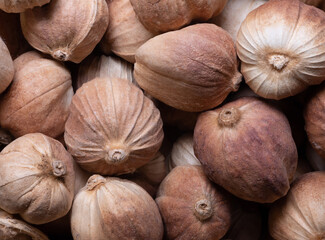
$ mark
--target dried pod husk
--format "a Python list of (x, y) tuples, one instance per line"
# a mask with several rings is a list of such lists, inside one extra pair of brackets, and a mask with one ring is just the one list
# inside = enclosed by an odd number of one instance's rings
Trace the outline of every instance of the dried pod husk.
[(164, 222), (166, 234), (169, 239), (183, 239), (212, 240), (219, 239), (225, 235), (230, 226), (231, 216), (231, 197), (224, 190), (210, 182), (202, 170), (201, 166), (176, 166), (167, 176), (160, 185), (157, 195), (156, 202), (158, 206)]
[(78, 76), (76, 86), (77, 89), (81, 87), (84, 83), (88, 82), (97, 77), (119, 78), (126, 79), (134, 83), (133, 72), (133, 65), (120, 58), (115, 56), (95, 55), (90, 55), (80, 64), (78, 72)]
[(153, 159), (160, 147), (163, 139), (162, 123), (159, 111), (154, 105), (152, 101), (146, 97), (140, 89), (125, 79), (111, 78), (96, 78), (91, 81), (82, 85), (73, 97), (70, 109), (70, 114), (65, 126), (65, 133), (64, 138), (69, 151), (80, 166), (89, 172), (107, 175), (114, 175), (131, 173), (141, 166)]
[(193, 135), (189, 133), (187, 133), (178, 138), (176, 142), (173, 145), (171, 153), (169, 159), (169, 170), (171, 170), (176, 167), (178, 166), (189, 165), (201, 165), (200, 161), (197, 159), (194, 153), (193, 144)]
[(245, 200), (263, 203), (270, 203), (284, 196), (290, 188), (289, 183), (293, 178), (296, 169), (298, 157), (296, 146), (292, 137), (289, 123), (284, 114), (273, 107), (256, 98), (244, 97), (214, 110), (203, 113), (199, 116), (194, 132), (194, 152), (198, 159), (202, 163), (205, 172), (210, 179), (234, 195)]
[(49, 240), (47, 239), (49, 238), (36, 228), (28, 224), (23, 221), (22, 220), (16, 219), (10, 214), (0, 209), (0, 239), (5, 240), (14, 240), (12, 239), (19, 240)]
[(92, 52), (103, 36), (108, 25), (108, 8), (105, 0), (82, 1), (74, 0), (51, 0), (50, 3), (44, 6), (28, 10), (21, 14), (21, 25), (23, 33), (27, 41), (36, 49), (42, 52), (49, 54), (54, 58), (61, 61), (70, 61), (79, 63)]
[(106, 0), (108, 4), (109, 10), (109, 25), (100, 44), (101, 48), (105, 54), (109, 54), (111, 51), (122, 58), (129, 62), (134, 63), (136, 50), (144, 43), (148, 40), (156, 35), (145, 28), (139, 20), (135, 13), (133, 8), (129, 0)]
[(27, 42), (22, 33), (20, 23), (20, 15), (18, 14), (7, 13), (3, 11), (0, 10), (0, 22), (4, 24), (1, 25), (0, 31), (0, 35), (2, 39), (6, 44), (8, 48), (12, 58), (14, 59), (24, 52), (28, 51), (31, 47)]
[(16, 137), (29, 133), (37, 132), (42, 133), (51, 137), (56, 137), (64, 132), (64, 126), (68, 116), (70, 103), (73, 95), (72, 85), (70, 72), (60, 63), (56, 61), (42, 58), (37, 53), (29, 52), (26, 56), (22, 55), (15, 60), (14, 64), (17, 69), (12, 83), (8, 89), (3, 95), (0, 101), (0, 123), (2, 127), (7, 129)]
[(237, 34), (241, 24), (244, 20), (248, 14), (250, 12), (256, 8), (267, 2), (267, 0), (232, 0), (228, 1), (225, 7), (221, 13), (215, 17), (208, 21), (215, 24), (219, 26), (228, 32), (232, 38), (234, 42), (236, 42)]
[(10, 53), (6, 45), (0, 37), (0, 52), (1, 56), (0, 63), (1, 68), (0, 69), (0, 94), (9, 86), (13, 79), (14, 75), (14, 66), (13, 61), (11, 57)]
[(231, 91), (236, 91), (241, 81), (241, 75), (237, 69), (237, 59), (234, 45), (231, 38), (228, 33), (219, 27), (213, 24), (197, 24), (179, 30), (166, 33), (157, 36), (149, 40), (139, 48), (136, 54), (136, 61), (134, 69), (134, 76), (138, 84), (142, 88), (155, 98), (174, 108), (190, 112), (197, 112), (213, 108), (220, 104)]
[(26, 64), (33, 60), (42, 59), (42, 58), (46, 58), (46, 56), (37, 51), (28, 51), (21, 55), (17, 58), (14, 60), (14, 64), (15, 72), (17, 72), (24, 68)]
[(222, 11), (226, 4), (228, 0), (199, 0), (201, 1), (193, 0), (167, 0), (163, 1), (141, 0), (130, 0), (135, 12), (142, 23), (148, 30), (159, 33), (168, 31), (172, 30), (176, 30), (184, 26), (189, 24), (192, 20), (201, 21), (205, 21), (217, 15)]
[(311, 145), (317, 152), (321, 157), (325, 159), (325, 137), (324, 133), (325, 127), (325, 86), (324, 83), (321, 87), (316, 90), (307, 102), (304, 110), (305, 130), (307, 134), (309, 142), (311, 143)]
[(25, 11), (28, 9), (34, 8), (35, 7), (44, 5), (50, 2), (50, 0), (0, 0), (0, 9), (8, 13), (20, 13)]
[(307, 142), (305, 149), (305, 151), (307, 159), (312, 167), (315, 171), (325, 171), (325, 159), (321, 157), (313, 147), (308, 143)]
[(275, 203), (270, 210), (269, 215), (269, 231), (272, 237), (277, 240), (306, 240), (304, 239), (313, 240), (325, 239), (325, 171), (320, 172), (313, 172), (302, 175), (301, 177), (294, 181), (286, 197)]
[(238, 33), (236, 45), (238, 55), (241, 61), (241, 70), (246, 82), (254, 92), (263, 97), (277, 100), (298, 94), (304, 90), (309, 86), (319, 84), (325, 79), (325, 13), (321, 10), (303, 3), (297, 0), (290, 1), (284, 0), (271, 0), (254, 10), (250, 12), (242, 24)]
[(75, 198), (72, 209), (71, 222), (72, 234), (75, 239), (83, 240), (96, 239), (107, 239), (108, 237), (112, 240), (127, 239), (141, 240), (146, 239), (157, 240), (161, 240), (163, 236), (163, 227), (161, 217), (157, 206), (154, 201), (146, 191), (136, 184), (130, 181), (117, 178), (103, 177), (99, 175), (94, 175), (89, 178), (87, 185), (79, 192)]
[(4, 148), (0, 154), (0, 208), (12, 214), (19, 214), (25, 221), (35, 224), (43, 224), (57, 219), (65, 215), (71, 207), (74, 194), (74, 187), (75, 175), (73, 167), (73, 160), (71, 156), (65, 149), (61, 143), (56, 140), (39, 133), (27, 134), (15, 140)]

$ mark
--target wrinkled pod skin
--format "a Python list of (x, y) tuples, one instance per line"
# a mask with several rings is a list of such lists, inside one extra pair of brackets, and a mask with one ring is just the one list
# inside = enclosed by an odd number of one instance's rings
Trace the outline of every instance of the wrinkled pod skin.
[(68, 150), (80, 166), (84, 169), (90, 172), (106, 175), (119, 175), (133, 172), (154, 158), (160, 147), (164, 136), (162, 128), (162, 122), (159, 111), (154, 105), (152, 101), (146, 97), (140, 89), (126, 79), (110, 78), (95, 78), (81, 86), (73, 97), (70, 109), (70, 114), (65, 126), (65, 130), (64, 137)]
[(221, 186), (234, 195), (245, 200), (263, 203), (270, 203), (284, 196), (290, 188), (289, 184), (293, 177), (296, 169), (298, 156), (296, 147), (292, 137), (289, 123), (284, 114), (273, 107), (256, 98), (244, 97), (213, 110), (202, 113), (199, 117), (194, 132), (194, 151), (196, 156), (203, 166), (205, 172), (211, 180)]
[(83, 240), (96, 239), (100, 240), (105, 239), (115, 240), (128, 239), (141, 240), (145, 239), (156, 240), (162, 240), (163, 234), (163, 226), (161, 217), (157, 206), (154, 201), (146, 191), (136, 184), (130, 181), (117, 178), (113, 178), (109, 177), (105, 178), (96, 174), (90, 177), (85, 187), (81, 189), (75, 198), (72, 209), (71, 222), (72, 234), (74, 239)]
[(205, 21), (214, 16), (218, 15), (222, 11), (226, 4), (228, 0), (165, 0), (161, 1), (151, 0), (130, 0), (131, 3), (137, 16), (144, 26), (150, 31), (160, 33), (179, 29), (184, 26), (189, 24), (193, 20)]
[(44, 224), (55, 220), (67, 214), (71, 207), (74, 194), (74, 187), (75, 175), (73, 167), (73, 160), (71, 156), (65, 149), (61, 143), (56, 140), (39, 133), (27, 134), (13, 141), (2, 150), (0, 154), (0, 208), (12, 214), (18, 214), (26, 221), (33, 224)]
[(233, 42), (229, 34), (218, 26), (211, 24), (197, 24), (175, 31), (173, 31), (159, 35), (149, 40), (138, 49), (136, 53), (136, 62), (134, 68), (134, 76), (139, 86), (152, 96), (168, 105), (180, 110), (191, 112), (198, 112), (210, 109), (219, 105), (227, 96), (231, 91), (237, 91), (242, 77), (237, 68), (237, 58)]
[(255, 93), (264, 98), (275, 99), (277, 100), (298, 94), (304, 90), (309, 86), (319, 84), (325, 79), (325, 15), (324, 11), (303, 3), (297, 0), (290, 1), (284, 0), (271, 0), (261, 6), (250, 12), (242, 24), (238, 33), (236, 45), (237, 52), (241, 62), (241, 71), (246, 82)]
[(165, 225), (166, 234), (168, 239), (185, 240), (189, 239), (204, 240), (212, 240), (219, 239), (225, 235), (230, 226), (232, 203), (232, 197), (226, 192), (218, 186), (214, 185), (206, 176), (200, 166), (177, 166), (168, 174), (161, 184), (158, 191), (156, 200)]
[(317, 172), (312, 172), (304, 174), (294, 181), (287, 195), (274, 204), (270, 210), (268, 223), (271, 236), (276, 240), (323, 240), (325, 237), (325, 171), (319, 171)]
[(76, 0), (51, 0), (50, 3), (42, 7), (25, 11), (20, 17), (22, 29), (24, 36), (31, 46), (40, 51), (50, 55), (55, 59), (62, 61), (71, 61), (75, 63), (79, 63), (90, 54), (101, 39), (105, 32), (108, 25), (108, 8), (105, 0), (80, 1)]

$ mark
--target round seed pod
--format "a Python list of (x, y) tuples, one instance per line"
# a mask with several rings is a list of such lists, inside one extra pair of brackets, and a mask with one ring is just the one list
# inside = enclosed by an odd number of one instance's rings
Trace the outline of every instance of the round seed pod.
[(48, 237), (36, 228), (28, 224), (23, 221), (16, 219), (11, 215), (0, 209), (0, 239), (7, 240), (15, 239), (18, 240), (23, 240), (27, 239), (36, 240), (49, 240)]
[(101, 48), (105, 54), (109, 54), (111, 51), (120, 57), (131, 63), (135, 63), (135, 54), (137, 49), (144, 43), (148, 40), (157, 34), (152, 33), (145, 28), (139, 20), (135, 13), (133, 8), (129, 0), (106, 0), (108, 4), (109, 10), (109, 25), (100, 44)]
[(130, 0), (135, 12), (142, 23), (148, 30), (155, 32), (166, 32), (172, 30), (176, 30), (188, 24), (193, 20), (205, 21), (218, 14), (222, 11), (228, 0), (199, 0), (201, 1), (193, 0), (167, 0), (163, 1), (141, 0)]
[(75, 176), (73, 168), (73, 160), (71, 156), (65, 149), (61, 143), (56, 140), (39, 133), (27, 134), (15, 140), (4, 148), (0, 154), (0, 208), (12, 214), (18, 214), (26, 221), (33, 224), (43, 224), (57, 219), (67, 214), (71, 207), (74, 194), (74, 186)]
[(70, 72), (64, 66), (58, 62), (40, 57), (38, 53), (30, 52), (19, 56), (14, 63), (16, 70), (13, 82), (8, 90), (4, 93), (0, 103), (0, 125), (11, 132), (16, 137), (22, 136), (28, 133), (39, 132), (51, 137), (56, 137), (64, 132), (64, 126), (68, 116), (69, 110), (68, 110), (73, 94), (73, 92)]
[(76, 85), (77, 89), (81, 87), (81, 85), (97, 77), (102, 77), (117, 78), (128, 79), (129, 81), (134, 83), (133, 72), (133, 64), (131, 64), (118, 57), (114, 56), (110, 56), (100, 55), (102, 56), (94, 55), (90, 55), (80, 64), (78, 72), (78, 76)]
[(225, 235), (230, 226), (231, 210), (230, 196), (219, 187), (208, 180), (200, 166), (176, 166), (167, 176), (160, 185), (157, 195), (156, 202), (158, 206), (164, 222), (166, 234), (169, 239), (186, 239), (209, 240), (219, 239)]
[(269, 215), (269, 231), (274, 240), (304, 239), (317, 240), (325, 238), (325, 171), (321, 172), (316, 172), (306, 173), (296, 180), (293, 183), (288, 193), (285, 197), (274, 204), (270, 210)]
[(325, 85), (323, 84), (320, 88), (313, 92), (311, 97), (306, 104), (304, 111), (305, 128), (309, 141), (311, 145), (324, 160), (325, 158), (325, 137), (323, 133), (325, 129)]
[(6, 45), (0, 37), (0, 52), (1, 56), (0, 63), (1, 68), (0, 69), (0, 94), (9, 86), (13, 79), (14, 75), (14, 68), (13, 61), (11, 57), (10, 53)]
[(101, 39), (105, 32), (108, 25), (108, 8), (105, 0), (82, 1), (74, 0), (51, 0), (50, 3), (42, 7), (28, 10), (21, 14), (21, 25), (23, 33), (27, 41), (36, 49), (42, 52), (49, 54), (54, 58), (61, 61), (71, 61), (79, 64), (84, 58), (90, 54)]
[(298, 157), (296, 147), (292, 137), (289, 123), (285, 116), (281, 112), (260, 100), (253, 98), (245, 97), (227, 104), (220, 108), (203, 113), (199, 117), (194, 132), (194, 152), (198, 159), (202, 164), (205, 172), (210, 179), (234, 195), (245, 200), (263, 203), (270, 203), (284, 196), (290, 188), (289, 183), (293, 179), (297, 164)]
[(41, 6), (50, 2), (50, 0), (0, 0), (0, 9), (8, 13), (19, 13), (23, 12), (28, 9), (35, 8), (33, 7)]
[(242, 24), (238, 33), (236, 46), (238, 55), (241, 61), (241, 71), (247, 84), (260, 96), (277, 100), (298, 94), (304, 90), (309, 86), (319, 84), (325, 79), (325, 13), (321, 10), (303, 3), (298, 0), (289, 1), (285, 0), (271, 0), (254, 10), (250, 12)]
[(213, 24), (197, 24), (179, 30), (166, 33), (157, 36), (149, 40), (139, 48), (136, 54), (136, 61), (134, 69), (134, 76), (138, 84), (142, 88), (152, 96), (168, 105), (181, 110), (191, 112), (198, 112), (215, 107), (221, 103), (231, 91), (236, 91), (241, 81), (241, 75), (237, 69), (237, 58), (233, 42), (228, 33), (219, 27)]
[(137, 87), (125, 79), (111, 78), (96, 78), (91, 81), (82, 85), (73, 97), (70, 109), (70, 114), (65, 126), (65, 131), (64, 138), (69, 151), (81, 167), (90, 172), (106, 175), (112, 175), (130, 173), (154, 158), (160, 147), (163, 139), (162, 123), (159, 112), (151, 100), (144, 96), (143, 92)]
[(89, 178), (87, 185), (79, 192), (75, 198), (72, 209), (71, 222), (72, 234), (75, 239), (83, 240), (96, 239), (106, 239), (108, 236), (110, 240), (128, 239), (141, 240), (146, 239), (157, 240), (161, 240), (163, 236), (163, 227), (161, 217), (157, 206), (154, 201), (146, 191), (136, 184), (130, 181), (116, 178), (104, 177), (98, 175), (94, 175)]

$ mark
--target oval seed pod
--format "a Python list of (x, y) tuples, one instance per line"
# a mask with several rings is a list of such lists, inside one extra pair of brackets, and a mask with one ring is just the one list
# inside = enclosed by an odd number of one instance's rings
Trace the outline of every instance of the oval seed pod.
[(34, 8), (35, 7), (44, 5), (50, 2), (50, 0), (0, 0), (0, 9), (8, 13), (19, 13), (23, 12), (28, 9)]
[(124, 174), (133, 172), (138, 168), (153, 159), (160, 147), (163, 139), (162, 123), (159, 112), (151, 100), (144, 96), (143, 92), (137, 87), (125, 79), (111, 78), (96, 78), (80, 87), (73, 98), (70, 109), (70, 114), (65, 126), (65, 133), (64, 138), (69, 151), (81, 167), (90, 172), (106, 175)]
[(269, 213), (269, 220), (268, 222), (270, 235), (276, 240), (289, 240), (293, 239), (298, 240), (319, 240), (325, 238), (325, 171), (320, 172), (313, 172), (302, 175), (301, 177), (294, 181), (287, 195), (272, 206)]
[(0, 37), (0, 55), (1, 53), (0, 64), (1, 68), (0, 69), (0, 94), (9, 86), (13, 79), (14, 75), (14, 68), (13, 61), (11, 57), (10, 53), (6, 45)]
[(145, 27), (149, 30), (155, 32), (166, 32), (172, 30), (176, 30), (188, 24), (193, 20), (205, 21), (218, 14), (222, 11), (227, 2), (227, 0), (181, 0), (166, 0), (162, 1), (142, 0), (130, 0), (131, 3), (137, 16)]
[(168, 105), (181, 110), (191, 112), (197, 112), (213, 108), (220, 104), (231, 91), (237, 91), (241, 80), (241, 75), (237, 69), (237, 58), (234, 46), (231, 38), (228, 33), (216, 25), (210, 24), (197, 24), (179, 30), (166, 33), (157, 36), (149, 40), (139, 48), (136, 54), (136, 61), (134, 71), (134, 76), (139, 86), (149, 93), (152, 96)]
[(256, 8), (267, 2), (267, 0), (232, 0), (228, 1), (225, 7), (221, 13), (215, 17), (208, 21), (215, 24), (219, 26), (228, 32), (232, 38), (234, 42), (236, 42), (237, 34), (241, 24), (244, 20), (248, 14), (250, 12)]
[(48, 237), (36, 228), (28, 224), (23, 221), (16, 219), (11, 215), (0, 209), (0, 239), (5, 240), (9, 240), (13, 239), (18, 240), (49, 240)]
[(113, 240), (128, 239), (141, 240), (145, 239), (156, 240), (161, 240), (163, 236), (163, 227), (161, 217), (157, 206), (154, 201), (146, 191), (136, 184), (130, 181), (116, 178), (104, 177), (98, 175), (94, 175), (89, 178), (87, 185), (79, 192), (75, 198), (72, 209), (71, 222), (72, 234), (75, 239), (83, 240), (96, 239), (108, 239)]
[(71, 155), (67, 152), (61, 143), (51, 138), (39, 133), (27, 134), (15, 140), (3, 149), (0, 155), (0, 208), (12, 214), (18, 214), (25, 220), (30, 223), (37, 224), (43, 224), (57, 219), (65, 215), (71, 207), (74, 194), (74, 185), (75, 177)]
[(309, 86), (321, 83), (325, 78), (325, 13), (321, 10), (303, 3), (297, 0), (290, 1), (284, 0), (271, 0), (249, 13), (241, 26), (237, 38), (237, 53), (242, 62), (241, 67), (241, 71), (247, 84), (261, 97), (273, 99), (280, 99), (291, 96), (303, 91)]
[(73, 94), (70, 72), (60, 63), (50, 59), (41, 58), (38, 53), (30, 52), (22, 55), (16, 59), (14, 64), (16, 69), (14, 79), (9, 89), (4, 94), (0, 102), (0, 123), (2, 127), (7, 129), (16, 137), (29, 133), (37, 132), (45, 134), (51, 137), (56, 137), (64, 132), (64, 126), (68, 116), (69, 111), (69, 107)]
[(82, 1), (74, 0), (51, 0), (50, 3), (40, 8), (36, 8), (28, 10), (21, 14), (21, 25), (23, 33), (27, 41), (36, 49), (42, 52), (49, 54), (54, 58), (61, 61), (71, 61), (79, 64), (83, 59), (91, 53), (104, 34), (108, 25), (108, 9), (105, 0)]
[(325, 137), (323, 133), (325, 129), (325, 87), (324, 83), (321, 87), (314, 91), (311, 97), (307, 102), (304, 111), (305, 128), (309, 141), (311, 145), (317, 152), (321, 157), (325, 159)]
[(126, 79), (134, 83), (133, 72), (133, 65), (116, 56), (110, 56), (100, 55), (102, 56), (94, 55), (90, 55), (80, 64), (78, 72), (77, 85), (77, 89), (81, 87), (85, 83), (97, 77), (101, 77), (118, 78)]
[(173, 145), (171, 153), (169, 159), (169, 170), (171, 170), (176, 167), (178, 166), (189, 165), (201, 165), (201, 164), (194, 154), (193, 143), (193, 138), (192, 134), (185, 134), (180, 137), (177, 140)]
[(160, 186), (157, 195), (156, 202), (158, 206), (164, 222), (166, 234), (169, 239), (182, 239), (211, 240), (219, 239), (225, 235), (230, 226), (231, 214), (231, 196), (208, 180), (200, 166), (178, 166), (171, 171), (163, 181)]
[(135, 63), (135, 54), (137, 49), (144, 43), (155, 35), (146, 29), (139, 20), (135, 13), (133, 8), (129, 0), (106, 0), (108, 4), (109, 10), (109, 25), (100, 44), (101, 48), (105, 54), (109, 54), (111, 51), (120, 57), (131, 63)]
[(205, 172), (210, 179), (234, 195), (245, 200), (263, 203), (270, 203), (284, 196), (289, 189), (289, 182), (293, 179), (297, 164), (298, 159), (296, 146), (292, 137), (289, 123), (284, 114), (262, 101), (255, 98), (244, 97), (214, 110), (203, 113), (199, 116), (194, 132), (194, 152), (198, 159), (202, 164)]

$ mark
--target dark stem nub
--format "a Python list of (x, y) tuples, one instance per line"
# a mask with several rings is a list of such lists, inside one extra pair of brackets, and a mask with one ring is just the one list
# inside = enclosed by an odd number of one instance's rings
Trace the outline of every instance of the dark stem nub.
[(65, 51), (61, 50), (57, 50), (53, 53), (53, 57), (58, 60), (61, 61), (67, 61), (68, 59), (68, 55)]
[(63, 162), (59, 160), (56, 160), (52, 162), (53, 173), (56, 177), (60, 177), (66, 174), (66, 168)]
[(241, 116), (240, 110), (236, 108), (227, 108), (229, 109), (224, 109), (219, 113), (218, 120), (219, 125), (225, 127), (233, 127), (239, 120)]
[(88, 180), (86, 185), (86, 189), (89, 191), (92, 191), (93, 190), (98, 186), (105, 183), (106, 181), (106, 179), (100, 175), (96, 174), (92, 175)]
[(202, 199), (202, 200), (197, 201), (195, 205), (195, 216), (201, 221), (203, 221), (211, 217), (213, 213), (213, 208), (212, 210), (211, 202), (210, 201), (206, 199)]
[(108, 153), (106, 161), (110, 164), (117, 164), (122, 162), (126, 159), (127, 155), (127, 153), (122, 149), (112, 149), (108, 151)]

